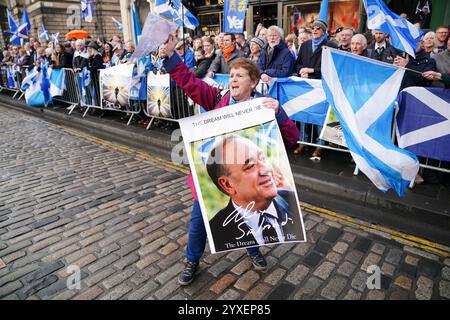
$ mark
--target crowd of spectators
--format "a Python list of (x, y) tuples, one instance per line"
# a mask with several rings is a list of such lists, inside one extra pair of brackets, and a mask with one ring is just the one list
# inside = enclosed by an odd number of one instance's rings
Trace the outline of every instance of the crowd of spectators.
[[(450, 42), (447, 26), (440, 26), (434, 30), (424, 30), (424, 34), (416, 49), (415, 58), (393, 47), (387, 34), (377, 31), (358, 34), (352, 28), (344, 27), (331, 32), (325, 22), (317, 20), (310, 25), (298, 28), (287, 35), (279, 26), (270, 26), (266, 28), (260, 24), (256, 28), (255, 35), (246, 37), (242, 34), (222, 33), (209, 36), (197, 36), (185, 35), (176, 46), (176, 50), (184, 62), (198, 78), (213, 77), (217, 74), (228, 74), (232, 61), (240, 57), (245, 57), (254, 62), (259, 68), (261, 82), (270, 83), (273, 78), (296, 76), (312, 79), (321, 79), (321, 53), (324, 46), (330, 47), (398, 66), (407, 68), (402, 84), (401, 89), (412, 86), (437, 86), (444, 87), (449, 85), (450, 60)], [(73, 39), (64, 43), (47, 42), (32, 38), (22, 46), (8, 45), (0, 54), (1, 66), (16, 66), (23, 77), (28, 69), (39, 68), (46, 63), (52, 68), (69, 68), (79, 72), (85, 67), (95, 75), (99, 69), (106, 68), (129, 62), (135, 49), (132, 41), (123, 42), (119, 36), (114, 36), (108, 41), (101, 36), (90, 41)], [(163, 63), (166, 56), (165, 43), (154, 52), (150, 53), (146, 70), (164, 73)], [(320, 146), (325, 143), (317, 138), (321, 128), (315, 125), (313, 131), (309, 124), (300, 124), (300, 140), (313, 142)], [(322, 148), (314, 148), (313, 157), (322, 157)], [(307, 149), (302, 143), (294, 151), (297, 155)]]

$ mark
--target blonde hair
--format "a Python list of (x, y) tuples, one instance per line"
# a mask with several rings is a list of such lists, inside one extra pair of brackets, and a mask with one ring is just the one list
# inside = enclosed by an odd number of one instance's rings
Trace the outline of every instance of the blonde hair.
[(430, 37), (434, 37), (433, 45), (433, 49), (437, 48), (438, 46), (438, 42), (437, 37), (435, 32), (431, 31), (427, 32), (423, 37), (422, 40), (424, 41)]

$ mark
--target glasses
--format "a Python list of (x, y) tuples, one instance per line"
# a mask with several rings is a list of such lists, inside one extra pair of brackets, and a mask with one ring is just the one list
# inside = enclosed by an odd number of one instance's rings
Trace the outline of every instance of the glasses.
[(312, 30), (321, 30), (321, 28), (317, 26), (313, 27), (312, 26)]

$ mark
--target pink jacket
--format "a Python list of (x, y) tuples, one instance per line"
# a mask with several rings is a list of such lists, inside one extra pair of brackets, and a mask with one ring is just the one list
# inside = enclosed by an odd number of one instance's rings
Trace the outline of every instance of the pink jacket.
[[(211, 86), (200, 79), (196, 78), (193, 74), (182, 61), (178, 54), (174, 53), (170, 58), (164, 61), (164, 66), (167, 72), (169, 72), (172, 79), (176, 81), (177, 85), (196, 103), (202, 106), (207, 111), (224, 107), (229, 106), (230, 100), (230, 92), (227, 92), (216, 104), (216, 101), (220, 93), (220, 89)], [(285, 145), (289, 148), (296, 144), (299, 136), (299, 132), (293, 121), (288, 117), (284, 110), (281, 108), (276, 117)], [(195, 200), (198, 200), (192, 175), (193, 174), (189, 173), (187, 181)]]

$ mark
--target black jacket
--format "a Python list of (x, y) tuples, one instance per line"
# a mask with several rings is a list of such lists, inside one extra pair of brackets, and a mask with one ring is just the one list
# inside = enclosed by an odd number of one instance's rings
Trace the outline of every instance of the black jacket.
[(79, 55), (73, 58), (73, 60), (72, 65), (73, 63), (73, 68), (78, 69), (83, 69), (83, 68), (88, 66), (88, 59), (80, 55)]
[[(228, 205), (217, 213), (209, 222), (213, 238), (216, 251), (223, 251), (231, 249), (224, 244), (231, 243), (236, 245), (234, 249), (247, 246), (258, 245), (258, 243), (254, 237), (246, 223), (240, 218), (233, 205), (230, 198)], [(287, 221), (287, 223), (282, 227), (286, 238), (285, 241), (299, 241), (303, 240), (303, 234), (299, 211), (294, 192), (286, 190), (279, 190), (277, 195), (273, 201), (278, 214), (281, 221)], [(232, 218), (234, 214), (238, 215), (236, 219)], [(273, 243), (279, 241), (268, 241)]]
[(72, 68), (72, 64), (73, 56), (67, 53), (62, 53), (61, 56), (61, 62), (60, 64), (56, 64), (56, 62), (52, 60), (50, 63), (53, 69), (70, 68)]
[(271, 77), (288, 77), (292, 75), (294, 68), (295, 63), (294, 58), (284, 42), (282, 40), (279, 44), (274, 47), (273, 52), (271, 59), (270, 60), (268, 55), (267, 50), (262, 50), (257, 64), (261, 70), (261, 74), (266, 74)]
[(97, 55), (91, 56), (89, 57), (88, 64), (88, 70), (92, 73), (97, 73), (97, 69), (98, 70), (103, 68), (103, 60), (100, 54), (95, 54)]
[[(418, 52), (417, 51), (415, 59), (409, 56), (409, 62), (405, 67), (422, 73), (426, 71), (436, 71), (436, 61), (430, 57), (430, 54), (422, 50)], [(400, 90), (404, 90), (402, 89), (413, 86), (431, 86), (432, 81), (428, 80), (418, 73), (406, 70), (404, 75), (401, 86)]]
[(204, 58), (202, 59), (201, 59), (196, 62), (194, 67), (190, 69), (194, 74), (197, 78), (203, 78), (207, 75), (208, 69), (210, 66), (212, 61), (211, 58)]
[(388, 63), (393, 64), (394, 60), (394, 59), (398, 54), (398, 52), (393, 46), (386, 42), (386, 48), (379, 54), (375, 49), (375, 44), (371, 44), (368, 48), (368, 57), (376, 60)]
[(307, 68), (313, 68), (314, 72), (308, 76), (309, 78), (316, 79), (321, 79), (321, 65), (322, 47), (326, 46), (334, 48), (337, 48), (336, 44), (333, 42), (325, 40), (321, 42), (316, 50), (312, 53), (312, 39), (306, 41), (301, 45), (298, 57), (295, 66), (294, 71), (298, 76), (301, 69), (306, 67)]

